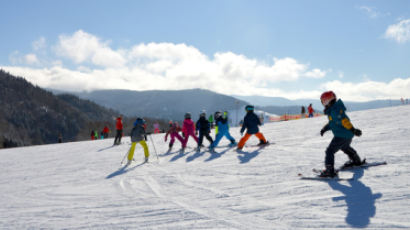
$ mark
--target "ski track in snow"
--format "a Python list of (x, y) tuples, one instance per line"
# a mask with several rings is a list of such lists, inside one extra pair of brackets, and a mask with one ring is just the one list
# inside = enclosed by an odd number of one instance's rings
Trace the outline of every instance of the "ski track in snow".
[[(344, 177), (355, 177), (353, 181), (301, 181), (296, 174), (313, 175), (312, 168), (323, 168), (324, 152), (333, 135), (329, 131), (322, 138), (318, 132), (327, 121), (325, 117), (266, 124), (260, 130), (272, 144), (264, 147), (254, 146), (259, 142), (253, 136), (241, 153), (229, 147), (229, 140), (223, 139), (214, 154), (208, 151), (208, 142), (204, 140), (205, 147), (199, 152), (195, 151), (195, 144), (191, 138), (186, 151), (181, 155), (178, 141), (170, 152), (162, 134), (152, 135), (159, 158), (158, 163), (152, 144), (148, 141), (151, 155), (150, 163), (143, 164), (143, 149), (137, 144), (134, 163), (124, 168), (120, 164), (129, 147), (129, 137), (124, 137), (122, 145), (112, 147), (113, 139), (35, 146), (0, 150), (0, 229), (245, 229), (329, 229), (352, 228), (387, 229), (410, 229), (410, 157), (409, 152), (410, 120), (410, 105), (348, 113), (355, 127), (362, 129), (364, 136), (354, 139), (352, 146), (369, 161), (388, 161), (387, 165), (341, 172)], [(337, 166), (343, 164), (348, 158), (339, 151), (335, 157)], [(239, 128), (231, 128), (231, 134), (239, 141)]]

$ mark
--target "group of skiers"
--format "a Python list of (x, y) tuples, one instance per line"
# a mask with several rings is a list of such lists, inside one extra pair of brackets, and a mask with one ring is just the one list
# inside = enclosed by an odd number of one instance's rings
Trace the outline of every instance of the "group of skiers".
[[(215, 140), (210, 136), (212, 124), (207, 120), (205, 111), (201, 112), (199, 118), (195, 124), (192, 120), (190, 113), (186, 113), (181, 128), (177, 122), (170, 121), (168, 130), (164, 138), (165, 143), (170, 136), (169, 149), (171, 151), (176, 139), (180, 142), (183, 151), (186, 147), (189, 137), (192, 137), (197, 143), (197, 152), (203, 147), (203, 138), (205, 137), (210, 143), (209, 148), (212, 152), (216, 146), (217, 147), (221, 139), (225, 137), (231, 142), (230, 147), (237, 146), (237, 150), (240, 151), (251, 136), (255, 135), (260, 141), (258, 145), (265, 145), (269, 143), (259, 129), (261, 122), (257, 115), (254, 112), (254, 106), (248, 104), (245, 108), (246, 112), (240, 132), (242, 137), (237, 144), (235, 140), (229, 133), (228, 116), (227, 112), (218, 111), (214, 114), (215, 124)], [(349, 161), (344, 164), (344, 167), (349, 167), (364, 164), (365, 162), (361, 160), (356, 151), (351, 147), (351, 143), (354, 136), (361, 136), (361, 130), (354, 127), (345, 113), (346, 109), (341, 99), (337, 100), (336, 95), (331, 91), (327, 91), (320, 96), (321, 102), (324, 107), (324, 112), (328, 117), (328, 123), (319, 131), (322, 137), (326, 131), (332, 130), (334, 136), (325, 152), (325, 169), (321, 172), (320, 177), (333, 177), (338, 174), (334, 167), (334, 155), (337, 151), (342, 150), (349, 157)], [(146, 125), (143, 119), (137, 117), (130, 135), (132, 143), (128, 155), (128, 163), (131, 163), (137, 142), (144, 148), (145, 161), (148, 161), (149, 155), (148, 147), (146, 143), (147, 135), (145, 131)], [(117, 133), (114, 144), (120, 143), (122, 134), (122, 125), (121, 118), (117, 118)], [(178, 133), (182, 131), (182, 136)]]

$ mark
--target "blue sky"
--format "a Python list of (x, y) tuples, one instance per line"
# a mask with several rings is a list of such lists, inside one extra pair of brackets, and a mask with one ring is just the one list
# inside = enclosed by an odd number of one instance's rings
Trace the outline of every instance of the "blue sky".
[(19, 75), (39, 86), (67, 90), (122, 89), (140, 90), (202, 88), (226, 94), (277, 96), (293, 99), (300, 98), (316, 98), (325, 90), (334, 90), (338, 96), (348, 100), (359, 101), (388, 98), (410, 97), (410, 1), (330, 1), (324, 0), (306, 1), (244, 1), (240, 0), (196, 1), (42, 1), (18, 1), (2, 1), (2, 13), (0, 17), (0, 67), (14, 74)]

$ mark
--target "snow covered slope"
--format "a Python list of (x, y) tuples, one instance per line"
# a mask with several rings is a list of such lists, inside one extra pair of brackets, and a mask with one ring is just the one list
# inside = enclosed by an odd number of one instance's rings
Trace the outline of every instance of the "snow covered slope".
[[(322, 168), (325, 150), (332, 137), (330, 131), (322, 138), (318, 132), (327, 121), (325, 117), (267, 124), (260, 129), (269, 140), (275, 143), (263, 148), (254, 147), (257, 141), (253, 136), (248, 142), (243, 153), (238, 153), (232, 148), (227, 147), (228, 141), (224, 139), (213, 155), (208, 152), (194, 153), (195, 144), (190, 140), (188, 151), (182, 155), (178, 152), (179, 142), (174, 147), (174, 151), (168, 153), (163, 134), (152, 135), (159, 158), (158, 164), (151, 141), (149, 143), (151, 154), (151, 163), (139, 165), (143, 157), (142, 148), (138, 145), (135, 157), (138, 162), (125, 169), (120, 169), (120, 163), (129, 146), (129, 137), (124, 138), (124, 144), (112, 148), (113, 139), (7, 149), (0, 151), (0, 229), (214, 229), (295, 229), (318, 228), (328, 229), (366, 227), (376, 229), (410, 228), (410, 138), (410, 106), (396, 107), (348, 113), (355, 127), (362, 129), (363, 136), (354, 140), (352, 145), (361, 156), (371, 161), (387, 160), (388, 165), (345, 172), (340, 174), (355, 177), (352, 181), (337, 182), (305, 181), (298, 178), (297, 173), (309, 174), (312, 168)], [(348, 158), (340, 151), (336, 156), (336, 165), (341, 165)], [(230, 133), (239, 140), (239, 129), (233, 128)]]

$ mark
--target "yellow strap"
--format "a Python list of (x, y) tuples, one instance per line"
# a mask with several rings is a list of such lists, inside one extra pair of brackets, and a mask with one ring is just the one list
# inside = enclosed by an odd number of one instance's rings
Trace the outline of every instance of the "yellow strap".
[(349, 119), (345, 118), (343, 119), (342, 120), (342, 126), (349, 130), (353, 128), (353, 126)]

